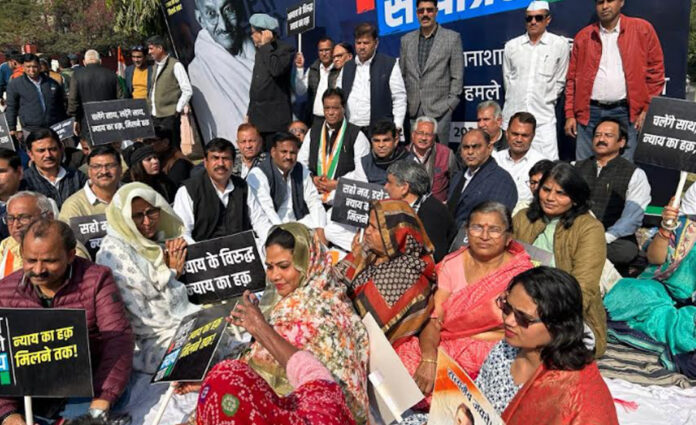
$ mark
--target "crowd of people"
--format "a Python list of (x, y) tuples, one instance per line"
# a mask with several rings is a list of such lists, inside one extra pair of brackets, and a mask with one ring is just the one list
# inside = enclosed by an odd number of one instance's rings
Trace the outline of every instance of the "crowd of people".
[[(306, 68), (304, 56), (279, 38), (279, 22), (267, 14), (254, 14), (249, 21), (255, 54), (246, 121), (238, 127), (236, 141), (213, 136), (205, 139), (202, 162), (197, 165), (181, 152), (181, 119), (196, 101), (185, 67), (169, 53), (160, 35), (133, 49), (125, 80), (101, 65), (98, 51), (87, 50), (83, 67), (75, 54), (62, 59), (57, 73), (32, 54), (12, 55), (0, 68), (0, 91), (16, 150), (0, 149), (0, 275), (0, 307), (86, 309), (95, 392), (93, 400), (53, 400), (33, 412), (44, 423), (84, 416), (119, 421), (134, 374), (154, 374), (180, 319), (203, 308), (189, 302), (184, 282), (187, 245), (252, 229), (264, 256), (267, 283), (262, 302), (247, 291), (226, 320), (253, 336), (253, 342), (241, 358), (216, 363), (201, 383), (178, 384), (178, 394), (199, 391), (199, 403), (190, 420), (199, 424), (373, 424), (368, 388), (369, 340), (361, 318), (371, 314), (426, 398), (412, 409), (428, 412), (435, 383), (439, 349), (465, 369), (507, 424), (618, 424), (614, 402), (595, 362), (606, 352), (608, 327), (620, 342), (640, 337), (665, 346), (680, 363), (682, 373), (696, 378), (696, 283), (691, 252), (695, 239), (696, 186), (686, 192), (681, 210), (667, 205), (652, 240), (641, 248), (636, 236), (652, 196), (648, 179), (632, 158), (651, 97), (659, 95), (665, 83), (663, 57), (656, 33), (647, 21), (622, 14), (623, 0), (594, 0), (598, 20), (579, 31), (570, 50), (568, 40), (548, 31), (552, 13), (547, 1), (532, 1), (524, 13), (526, 32), (505, 45), (503, 67), (505, 102), (484, 101), (476, 107), (478, 127), (463, 134), (456, 149), (449, 148), (451, 115), (459, 104), (464, 78), (461, 36), (437, 23), (438, 1), (415, 0), (419, 28), (402, 36), (399, 59), (378, 52), (377, 26), (367, 21), (355, 27), (353, 43), (322, 37), (317, 44), (318, 59)], [(155, 127), (153, 138), (92, 146), (83, 104), (120, 98), (146, 99)], [(340, 177), (383, 186), (390, 199), (372, 202), (365, 230), (331, 220)], [(107, 232), (94, 259), (72, 233), (70, 219), (105, 213)], [(565, 132), (576, 140), (576, 163), (559, 162), (555, 106), (565, 92)], [(0, 398), (0, 425), (24, 425), (24, 411), (16, 399)], [(73, 116), (75, 137), (62, 140), (50, 126)], [(306, 116), (293, 116), (293, 98), (308, 96)]]

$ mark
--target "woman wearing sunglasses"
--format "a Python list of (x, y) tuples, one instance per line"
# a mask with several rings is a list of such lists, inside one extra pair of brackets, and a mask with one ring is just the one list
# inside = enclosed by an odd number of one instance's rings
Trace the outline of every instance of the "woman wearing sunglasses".
[(513, 279), (506, 292), (497, 299), (497, 304), (502, 312), (505, 334), (505, 339), (495, 346), (484, 363), (476, 380), (477, 385), (508, 425), (526, 424), (565, 425), (610, 425), (619, 424), (612, 397), (593, 359), (593, 353), (584, 342), (584, 325), (582, 305), (582, 292), (575, 278), (563, 271), (548, 267), (538, 267), (520, 274)]
[(600, 293), (600, 280), (606, 259), (606, 244), (603, 225), (590, 212), (590, 189), (585, 180), (572, 165), (557, 161), (554, 166), (543, 175), (530, 207), (520, 211), (513, 217), (514, 233), (515, 239), (553, 253), (553, 266), (571, 274), (579, 283), (583, 293), (582, 300), (584, 319), (590, 331), (587, 345), (595, 347), (595, 356), (599, 357), (604, 353), (606, 345), (606, 315)]
[(152, 188), (142, 183), (131, 183), (123, 186), (117, 191), (106, 210), (107, 233), (96, 256), (96, 263), (110, 267), (123, 299), (136, 341), (136, 350), (133, 361), (134, 371), (152, 374), (156, 371), (169, 342), (183, 317), (196, 311), (199, 308), (189, 303), (185, 285), (178, 280), (183, 271), (187, 243), (182, 237), (184, 226), (165, 199)]
[(445, 350), (470, 376), (475, 377), (490, 350), (503, 336), (503, 324), (495, 300), (505, 289), (514, 276), (532, 267), (530, 259), (522, 246), (513, 240), (510, 213), (504, 205), (497, 202), (484, 202), (473, 208), (467, 220), (468, 245), (446, 256), (437, 266), (437, 287), (434, 297), (434, 310), (428, 322), (418, 336), (411, 338), (395, 349), (425, 395), (432, 393), (436, 372), (436, 361), (438, 348)]

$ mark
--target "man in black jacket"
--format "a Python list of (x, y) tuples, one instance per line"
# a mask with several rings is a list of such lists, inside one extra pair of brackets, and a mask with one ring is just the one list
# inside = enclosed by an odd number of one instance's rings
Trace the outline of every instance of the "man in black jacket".
[(96, 50), (89, 50), (85, 52), (84, 59), (85, 67), (76, 68), (72, 77), (70, 85), (70, 92), (68, 98), (68, 114), (75, 117), (75, 122), (74, 126), (75, 134), (79, 135), (81, 130), (87, 131), (86, 122), (84, 117), (83, 104), (89, 102), (112, 100), (123, 97), (121, 87), (114, 72), (101, 66), (101, 62), (99, 54)]
[(333, 61), (333, 53), (334, 43), (332, 39), (326, 36), (320, 38), (317, 43), (318, 57), (310, 66), (305, 73), (304, 68), (305, 61), (302, 53), (298, 52), (295, 59), (296, 72), (295, 85), (295, 91), (297, 95), (308, 94), (307, 109), (312, 124), (324, 120), (324, 114), (322, 96), (325, 91), (330, 88), (335, 88), (340, 71), (338, 68), (334, 68)]
[(21, 136), (16, 131), (18, 117), (26, 133), (34, 129), (42, 127), (49, 127), (67, 118), (64, 103), (64, 94), (62, 86), (52, 79), (40, 72), (39, 58), (32, 54), (26, 54), (24, 60), (24, 75), (9, 82), (7, 93), (7, 107), (6, 116), (10, 131), (17, 136)]
[(430, 191), (430, 178), (426, 170), (422, 165), (410, 160), (401, 160), (392, 164), (387, 171), (387, 182), (384, 187), (391, 199), (406, 201), (414, 209), (421, 220), (428, 236), (435, 248), (434, 258), (437, 263), (448, 253), (449, 246), (457, 232), (455, 222), (446, 205), (431, 196)]
[(250, 99), (248, 111), (248, 121), (257, 127), (265, 141), (267, 151), (270, 151), (272, 134), (285, 131), (292, 120), (291, 99), (291, 72), (295, 49), (288, 45), (278, 40), (278, 21), (267, 14), (253, 14), (250, 19), (252, 40), (257, 49), (250, 90)]

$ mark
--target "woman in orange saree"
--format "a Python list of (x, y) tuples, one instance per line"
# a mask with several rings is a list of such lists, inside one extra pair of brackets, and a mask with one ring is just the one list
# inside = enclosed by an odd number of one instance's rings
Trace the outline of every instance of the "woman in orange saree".
[(395, 349), (425, 395), (432, 393), (435, 378), (437, 351), (441, 347), (471, 376), (475, 378), (490, 349), (502, 338), (502, 318), (495, 300), (505, 289), (514, 276), (532, 267), (530, 259), (521, 245), (513, 241), (510, 214), (504, 205), (496, 202), (484, 202), (473, 209), (467, 221), (469, 245), (445, 257), (438, 267), (438, 287), (435, 294), (435, 308), (430, 320), (418, 337), (412, 337)]

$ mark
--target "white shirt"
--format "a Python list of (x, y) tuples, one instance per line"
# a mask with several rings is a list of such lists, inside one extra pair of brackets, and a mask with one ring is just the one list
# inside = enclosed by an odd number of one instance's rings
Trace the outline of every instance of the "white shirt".
[[(363, 64), (357, 56), (354, 58), (356, 65), (355, 77), (347, 103), (347, 109), (346, 114), (350, 122), (357, 126), (364, 127), (370, 125), (371, 98), (370, 69), (371, 63), (375, 55)], [(390, 75), (389, 83), (392, 99), (392, 113), (394, 117), (394, 122), (397, 128), (403, 128), (403, 124), (407, 106), (406, 89), (397, 59)], [(337, 87), (342, 87), (342, 81), (340, 78), (337, 83)]]
[[(320, 77), (316, 92), (316, 94), (313, 105), (313, 114), (317, 116), (324, 116), (322, 96), (328, 87), (329, 77), (330, 72), (333, 68), (333, 62), (327, 68), (323, 64), (319, 63), (319, 71)], [(296, 73), (295, 90), (296, 94), (300, 96), (305, 94), (308, 89), (308, 84), (309, 68), (306, 72), (301, 68), (297, 68)]]
[(498, 151), (494, 151), (492, 154), (498, 165), (509, 173), (515, 182), (518, 195), (518, 202), (524, 201), (528, 202), (532, 200), (533, 196), (528, 184), (529, 178), (529, 170), (539, 161), (547, 158), (536, 150), (530, 148), (526, 154), (520, 159), (516, 161), (510, 156), (509, 149)]
[[(616, 240), (616, 239), (634, 234), (642, 224), (645, 210), (651, 200), (651, 188), (646, 175), (642, 169), (636, 168), (630, 179), (625, 195), (625, 204), (619, 219), (605, 231), (605, 239), (608, 245)], [(601, 171), (601, 167), (597, 163), (597, 176)]]
[(600, 25), (600, 35), (602, 46), (602, 53), (599, 68), (594, 81), (591, 98), (593, 100), (604, 102), (614, 102), (627, 98), (626, 81), (621, 56), (618, 44), (618, 39), (620, 32), (620, 20), (614, 29), (609, 31)]
[(326, 212), (321, 201), (321, 199), (314, 185), (307, 168), (302, 164), (303, 180), (303, 191), (304, 199), (310, 213), (298, 221), (293, 211), (292, 195), (292, 182), (290, 176), (286, 179), (287, 191), (287, 196), (276, 212), (273, 201), (268, 180), (262, 170), (258, 167), (254, 167), (249, 173), (247, 177), (247, 182), (252, 192), (256, 195), (261, 207), (260, 209), (271, 224), (276, 225), (296, 221), (300, 222), (310, 228), (318, 228), (325, 227), (327, 222)]
[(96, 195), (91, 188), (91, 184), (89, 180), (88, 182), (86, 182), (83, 188), (84, 189), (86, 198), (90, 204), (94, 206), (95, 205), (99, 203), (103, 204), (108, 205), (109, 203), (97, 197)]
[(59, 190), (59, 186), (60, 182), (67, 174), (66, 170), (61, 166), (59, 169), (56, 179), (53, 181), (51, 180), (42, 173), (38, 168), (38, 166), (36, 169), (41, 177), (58, 190)]
[[(174, 65), (173, 72), (181, 91), (181, 94), (177, 102), (176, 109), (177, 113), (181, 113), (186, 105), (192, 97), (193, 91), (184, 67), (178, 60)], [(151, 114), (155, 118), (157, 115), (155, 97), (157, 82), (156, 77), (153, 85), (152, 85), (150, 98), (152, 107)], [(167, 55), (162, 61), (155, 63), (156, 75), (157, 77), (162, 71), (168, 57)]]
[[(173, 208), (176, 213), (182, 221), (185, 227), (184, 236), (187, 240), (193, 241), (192, 236), (192, 232), (195, 224), (195, 220), (193, 208), (193, 201), (185, 186), (181, 186), (178, 190), (175, 197)], [(271, 227), (271, 224), (263, 213), (260, 205), (255, 195), (252, 190), (248, 190), (247, 197), (247, 206), (253, 230), (261, 241), (265, 241), (268, 233)], [(220, 192), (215, 184), (213, 183), (216, 193), (223, 205), (227, 207), (229, 200), (229, 196), (235, 189), (233, 182), (229, 181), (224, 191)]]
[(558, 98), (564, 89), (570, 56), (569, 42), (566, 38), (551, 33), (545, 32), (536, 44), (532, 43), (527, 33), (508, 41), (505, 45), (503, 59), (503, 80), (506, 92), (503, 114), (504, 129), (514, 113), (522, 111), (530, 112), (536, 117), (538, 125), (556, 122), (555, 105)]
[(680, 213), (686, 215), (696, 215), (696, 184), (692, 184), (683, 196), (681, 203), (680, 209)]

